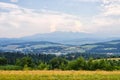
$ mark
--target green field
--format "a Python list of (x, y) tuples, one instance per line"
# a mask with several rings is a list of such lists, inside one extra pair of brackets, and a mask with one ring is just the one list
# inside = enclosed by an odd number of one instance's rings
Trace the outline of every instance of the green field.
[(0, 80), (120, 80), (120, 71), (0, 71)]

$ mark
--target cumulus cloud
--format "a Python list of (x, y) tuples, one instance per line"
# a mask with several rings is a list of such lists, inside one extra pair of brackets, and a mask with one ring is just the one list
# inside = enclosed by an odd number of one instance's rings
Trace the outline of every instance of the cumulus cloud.
[(100, 2), (100, 0), (72, 0), (74, 1), (85, 2)]
[(72, 1), (85, 2), (98, 2), (100, 3), (100, 7), (98, 4), (100, 11), (100, 12), (92, 17), (89, 17), (88, 20), (91, 20), (87, 22), (87, 18), (85, 22), (87, 24), (83, 24), (83, 27), (84, 25), (86, 31), (101, 34), (107, 34), (111, 35), (112, 34), (114, 35), (119, 34), (120, 28), (120, 0), (74, 0)]
[(12, 2), (18, 2), (18, 0), (9, 0)]
[(120, 16), (120, 0), (103, 0), (103, 6), (102, 4), (103, 10), (103, 14), (107, 16), (111, 15), (112, 16)]
[[(89, 19), (86, 19), (86, 21), (82, 21), (82, 19), (81, 19), (77, 16), (67, 14), (53, 11), (43, 10), (38, 11), (31, 9), (24, 8), (17, 5), (8, 3), (0, 2), (0, 37), (19, 37), (23, 36), (32, 35), (38, 33), (45, 33), (57, 31), (65, 31), (82, 32), (99, 32), (100, 34), (102, 33), (115, 34), (119, 34), (120, 28), (120, 0), (101, 0), (102, 3), (100, 7), (101, 11), (101, 12), (97, 14), (93, 17)], [(96, 1), (101, 1), (99, 0), (78, 0), (81, 1), (91, 1), (95, 2)]]
[(104, 33), (102, 34), (106, 33), (110, 35), (111, 34), (116, 35), (114, 34), (119, 34), (120, 29), (119, 25), (120, 27), (120, 0), (102, 0), (101, 9), (101, 11), (98, 15), (94, 16), (92, 20), (91, 19), (91, 24), (93, 25), (91, 25), (93, 28), (92, 27), (93, 31), (98, 32), (101, 34)]
[(80, 19), (75, 16), (70, 15), (68, 14), (56, 12), (50, 11), (45, 10), (37, 11), (30, 9), (23, 8), (14, 4), (0, 2), (0, 10), (1, 8), (0, 17), (0, 37), (18, 37), (30, 35), (38, 33), (46, 33), (56, 31), (84, 31), (82, 27), (81, 28), (82, 24), (82, 22), (81, 24)]

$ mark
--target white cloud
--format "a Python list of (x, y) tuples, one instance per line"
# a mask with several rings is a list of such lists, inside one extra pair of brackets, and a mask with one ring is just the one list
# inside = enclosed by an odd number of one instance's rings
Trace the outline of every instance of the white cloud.
[(72, 0), (74, 1), (85, 2), (100, 2), (100, 0)]
[[(18, 37), (30, 35), (38, 33), (44, 33), (58, 31), (70, 31), (77, 32), (75, 31), (90, 32), (97, 32), (101, 34), (107, 33), (108, 34), (120, 34), (119, 32), (120, 30), (120, 0), (101, 0), (102, 4), (100, 7), (101, 8), (101, 12), (93, 17), (92, 19), (90, 16), (90, 20), (88, 20), (84, 21), (84, 23), (76, 16), (70, 15), (68, 14), (51, 11), (44, 10), (38, 11), (33, 10), (31, 9), (23, 8), (14, 4), (0, 2), (0, 37)], [(78, 0), (81, 1), (100, 1), (98, 0)]]
[(0, 13), (0, 37), (18, 37), (30, 35), (38, 33), (43, 33), (56, 31), (60, 30), (61, 31), (84, 31), (82, 27), (81, 28), (82, 24), (79, 19), (75, 16), (70, 15), (68, 14), (55, 12), (43, 10), (41, 11), (37, 11), (29, 9), (23, 8), (14, 4), (4, 3), (0, 2), (0, 9), (2, 9)]
[(0, 3), (0, 8), (3, 9), (9, 9), (7, 10), (16, 9), (20, 8), (16, 5), (7, 3), (1, 2)]
[(102, 4), (103, 10), (103, 14), (107, 16), (111, 15), (112, 16), (120, 16), (120, 0), (103, 0), (103, 6)]
[(120, 28), (120, 0), (102, 0), (103, 4), (101, 6), (101, 11), (102, 9), (101, 13), (97, 14), (99, 15), (94, 16), (94, 17), (91, 21), (92, 30), (95, 32), (97, 32), (101, 34), (105, 34), (104, 33), (111, 35), (110, 34), (116, 35), (119, 34)]
[(18, 2), (18, 0), (9, 0), (12, 2)]

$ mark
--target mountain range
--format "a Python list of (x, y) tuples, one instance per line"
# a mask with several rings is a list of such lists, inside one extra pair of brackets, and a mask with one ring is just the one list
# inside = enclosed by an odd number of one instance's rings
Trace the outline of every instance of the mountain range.
[(120, 38), (112, 37), (108, 37), (94, 34), (90, 33), (76, 32), (66, 32), (56, 31), (58, 32), (47, 33), (41, 34), (37, 34), (29, 36), (27, 36), (19, 38), (0, 38), (0, 44), (6, 44), (13, 43), (28, 42), (35, 41), (33, 42), (40, 41), (45, 41), (59, 43), (66, 44), (77, 45), (88, 44), (86, 43), (90, 44), (93, 43), (102, 42), (109, 41), (115, 39), (113, 40), (118, 39), (120, 39)]
[(99, 36), (89, 33), (85, 33), (69, 32), (52, 32), (54, 33), (39, 34), (18, 38), (1, 38), (0, 41), (0, 51), (5, 52), (17, 52), (28, 53), (32, 53), (39, 54), (37, 53), (52, 54), (60, 54), (75, 53), (79, 53), (77, 52), (84, 53), (84, 52), (91, 53), (100, 53), (115, 54), (120, 52), (120, 40), (111, 40), (114, 39), (118, 39), (116, 38), (107, 38)]

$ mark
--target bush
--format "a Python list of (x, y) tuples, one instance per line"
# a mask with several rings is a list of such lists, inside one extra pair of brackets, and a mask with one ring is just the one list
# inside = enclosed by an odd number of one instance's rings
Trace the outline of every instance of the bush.
[(42, 70), (49, 70), (49, 65), (45, 64), (47, 63), (43, 64), (45, 63), (41, 63), (39, 64), (37, 69)]
[(3, 66), (0, 66), (0, 70), (22, 70), (22, 67), (13, 65), (7, 65)]
[(32, 68), (30, 67), (28, 67), (27, 63), (25, 66), (24, 64), (23, 70), (32, 70)]
[(63, 67), (62, 66), (69, 63), (68, 62), (66, 59), (57, 57), (52, 59), (51, 59), (49, 63), (51, 65), (51, 69), (58, 69), (62, 68), (63, 70)]
[(86, 63), (84, 59), (85, 58), (79, 57), (81, 58), (78, 58), (75, 60), (69, 62), (67, 66), (67, 69), (70, 70), (83, 70), (85, 67), (85, 63)]
[(31, 57), (24, 57), (20, 59), (17, 59), (16, 64), (17, 65), (23, 67), (25, 67), (27, 64), (27, 67), (29, 67), (33, 68), (34, 67), (34, 63)]

